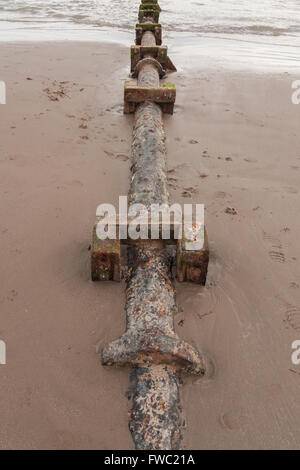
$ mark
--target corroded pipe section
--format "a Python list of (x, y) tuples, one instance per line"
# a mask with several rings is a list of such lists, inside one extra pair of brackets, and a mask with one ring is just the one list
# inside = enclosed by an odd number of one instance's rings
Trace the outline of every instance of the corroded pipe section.
[[(134, 125), (132, 147), (132, 178), (129, 195), (129, 204), (142, 203), (149, 208), (151, 204), (157, 203), (159, 204), (168, 203), (168, 194), (166, 174), (166, 157), (165, 136), (162, 118), (162, 112), (160, 106), (152, 102), (145, 102), (138, 106), (134, 119)], [(146, 68), (144, 76), (150, 77)], [(155, 76), (156, 71), (151, 70)]]
[(152, 47), (156, 45), (156, 40), (154, 35), (151, 31), (147, 31), (143, 34), (141, 44), (143, 46), (147, 46)]
[(173, 261), (173, 255), (164, 247), (163, 242), (146, 241), (131, 248), (126, 293), (126, 323), (127, 330), (125, 334), (105, 347), (102, 353), (102, 360), (104, 365), (130, 366), (137, 366), (159, 364), (169, 364), (179, 371), (204, 376), (210, 368), (208, 360), (189, 344), (179, 338), (174, 331), (174, 316), (177, 312), (175, 289), (171, 279), (171, 265)]
[(150, 242), (143, 243), (132, 248), (129, 273), (126, 292), (126, 315), (127, 331), (121, 338), (113, 342), (105, 348), (102, 354), (103, 365), (128, 366), (133, 366), (133, 403), (130, 418), (130, 430), (137, 449), (142, 450), (152, 449), (159, 450), (179, 449), (182, 435), (182, 421), (179, 388), (181, 372), (194, 374), (200, 377), (212, 374), (212, 365), (207, 358), (177, 336), (174, 331), (174, 316), (177, 312), (175, 289), (171, 279), (171, 273), (170, 269), (173, 259), (172, 254), (163, 246), (162, 242)]
[(179, 389), (179, 376), (177, 371), (173, 367), (166, 365), (158, 365), (149, 367), (140, 367), (135, 369), (133, 375), (134, 388), (133, 405), (129, 427), (132, 434), (135, 445), (138, 450), (175, 450), (180, 448), (182, 423)]

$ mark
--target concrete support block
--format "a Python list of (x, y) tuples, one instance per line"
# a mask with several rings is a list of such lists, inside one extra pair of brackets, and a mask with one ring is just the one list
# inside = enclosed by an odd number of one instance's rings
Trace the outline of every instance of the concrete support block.
[(126, 82), (125, 81), (124, 96), (124, 104), (125, 102), (124, 111), (125, 114), (135, 111), (136, 107), (138, 104), (149, 100), (161, 105), (164, 112), (168, 114), (173, 114), (176, 97), (176, 89), (175, 85), (171, 84), (166, 84), (162, 87), (157, 88), (143, 87), (138, 86), (136, 81), (131, 80)]
[(176, 71), (176, 68), (168, 56), (168, 50), (167, 46), (140, 46), (136, 45), (131, 47), (131, 72), (134, 73), (138, 64), (140, 60), (144, 59), (146, 57), (152, 57), (156, 59), (160, 63), (164, 70), (172, 71)]
[(139, 21), (141, 22), (146, 19), (151, 18), (156, 23), (158, 23), (160, 14), (160, 10), (155, 8), (154, 9), (155, 5), (153, 4), (144, 4), (140, 6), (139, 13)]
[(156, 45), (161, 45), (162, 43), (162, 29), (161, 24), (157, 23), (140, 23), (136, 24), (136, 45), (141, 45), (141, 43), (144, 32), (149, 31), (153, 32), (154, 36), (155, 34)]
[(204, 242), (203, 239), (203, 233), (201, 237), (195, 232), (195, 237), (193, 241), (184, 239), (178, 240), (177, 249), (177, 278), (179, 282), (190, 282), (205, 285), (207, 275), (209, 260), (209, 250), (208, 239), (206, 229), (204, 229)]
[(94, 227), (91, 248), (91, 275), (93, 281), (120, 281), (121, 277), (121, 248), (119, 240), (103, 240), (98, 238), (96, 230), (97, 226), (97, 222)]

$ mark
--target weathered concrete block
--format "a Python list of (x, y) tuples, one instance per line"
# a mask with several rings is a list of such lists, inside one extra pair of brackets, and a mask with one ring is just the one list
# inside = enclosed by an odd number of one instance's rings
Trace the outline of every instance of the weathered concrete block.
[(160, 9), (158, 5), (152, 4), (142, 4), (141, 6), (140, 4), (139, 15), (139, 21), (141, 22), (146, 18), (151, 18), (156, 23), (158, 23), (160, 14)]
[(133, 72), (138, 63), (141, 59), (141, 46), (131, 46), (130, 54), (131, 60), (131, 72)]
[(184, 239), (178, 240), (177, 249), (177, 278), (179, 282), (191, 282), (203, 285), (205, 285), (207, 275), (209, 260), (209, 250), (208, 239), (206, 229), (204, 229), (204, 239), (198, 239), (196, 233), (194, 240), (192, 241)]
[(140, 46), (136, 45), (131, 47), (131, 72), (134, 72), (137, 65), (140, 60), (147, 56), (150, 56), (156, 59), (161, 64), (163, 68), (166, 68), (168, 56), (168, 50), (167, 46)]
[(167, 46), (142, 46), (136, 45), (131, 47), (131, 53), (130, 51), (131, 59), (131, 71), (133, 74), (140, 60), (142, 60), (146, 57), (152, 57), (156, 59), (161, 65), (163, 69), (171, 72), (176, 71), (176, 68), (172, 62), (168, 55), (168, 50)]
[(133, 109), (132, 103), (135, 105), (134, 110), (138, 104), (147, 101), (153, 101), (158, 104), (162, 105), (163, 111), (169, 114), (173, 114), (175, 99), (176, 101), (176, 89), (175, 85), (171, 84), (166, 84), (162, 87), (157, 88), (143, 87), (138, 86), (133, 80), (125, 82), (124, 95), (124, 113), (128, 113), (128, 109)]
[(144, 32), (149, 31), (153, 32), (154, 36), (155, 34), (156, 45), (161, 45), (162, 43), (162, 29), (161, 24), (155, 23), (140, 23), (136, 24), (136, 45), (141, 45), (141, 43)]
[(120, 281), (121, 277), (121, 248), (119, 240), (103, 240), (98, 238), (96, 230), (97, 226), (97, 222), (94, 226), (91, 249), (91, 273), (93, 281)]

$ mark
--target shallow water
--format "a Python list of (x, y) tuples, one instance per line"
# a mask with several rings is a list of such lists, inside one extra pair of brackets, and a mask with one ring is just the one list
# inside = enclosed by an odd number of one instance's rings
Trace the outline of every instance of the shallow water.
[[(298, 49), (300, 45), (300, 0), (161, 0), (162, 13), (161, 18), (168, 44), (175, 47), (175, 53), (183, 55), (188, 54), (192, 61), (202, 60), (209, 65), (214, 65), (283, 71), (299, 71)], [(5, 41), (40, 40), (82, 40), (123, 42), (127, 45), (133, 42), (133, 30), (137, 17), (137, 12), (140, 0), (121, 1), (117, 0), (25, 0), (2, 0), (0, 8), (0, 40)]]

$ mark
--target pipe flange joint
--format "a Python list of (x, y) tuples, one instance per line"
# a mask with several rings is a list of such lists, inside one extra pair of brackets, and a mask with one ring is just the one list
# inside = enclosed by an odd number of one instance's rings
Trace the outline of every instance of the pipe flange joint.
[(166, 73), (162, 66), (157, 60), (152, 57), (148, 57), (141, 59), (136, 66), (134, 71), (132, 75), (133, 77), (137, 77), (143, 66), (143, 65), (148, 64), (152, 64), (157, 70), (159, 74), (160, 78), (162, 78), (164, 77)]

